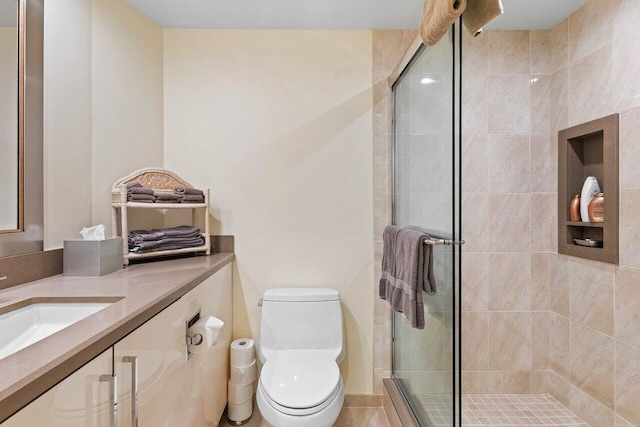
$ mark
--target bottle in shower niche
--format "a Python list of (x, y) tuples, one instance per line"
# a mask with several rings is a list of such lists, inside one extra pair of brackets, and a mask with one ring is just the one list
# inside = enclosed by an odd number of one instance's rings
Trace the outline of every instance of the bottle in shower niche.
[(580, 210), (580, 194), (576, 194), (572, 200), (570, 204), (570, 221), (575, 222), (579, 222), (581, 221)]
[(604, 194), (600, 192), (596, 194), (589, 204), (588, 207), (588, 213), (590, 221), (596, 223), (600, 223), (604, 222)]
[(580, 200), (580, 215), (583, 222), (590, 222), (589, 217), (588, 208), (589, 204), (595, 195), (600, 192), (600, 188), (597, 179), (593, 176), (588, 176), (585, 180), (584, 184), (582, 188)]

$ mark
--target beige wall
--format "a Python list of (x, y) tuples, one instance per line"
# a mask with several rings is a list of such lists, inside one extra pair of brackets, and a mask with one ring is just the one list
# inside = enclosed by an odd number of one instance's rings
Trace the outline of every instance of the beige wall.
[(17, 146), (18, 137), (17, 132), (17, 111), (15, 107), (17, 102), (17, 70), (18, 36), (16, 27), (0, 27), (0, 153), (4, 153), (0, 159), (0, 180), (2, 184), (1, 196), (4, 202), (0, 204), (0, 229), (16, 229), (18, 224), (17, 213), (17, 191), (18, 187), (17, 180), (18, 173)]
[(63, 239), (78, 238), (78, 231), (84, 226), (103, 222), (109, 228), (111, 213), (109, 204), (111, 184), (118, 178), (138, 168), (163, 165), (163, 127), (162, 28), (119, 0), (60, 0), (45, 3), (45, 71), (44, 75), (45, 155), (45, 249), (61, 247)]
[[(163, 160), (163, 36), (161, 27), (132, 8), (121, 0), (93, 0), (92, 73), (92, 224), (102, 223), (109, 227), (111, 219), (110, 192), (113, 181), (143, 167), (162, 167)], [(134, 216), (131, 228), (162, 226), (162, 217), (157, 214), (143, 218)]]
[(45, 4), (44, 61), (44, 239), (45, 249), (61, 247), (64, 239), (79, 238), (78, 230), (91, 223), (92, 200), (91, 185), (91, 54), (92, 0), (59, 0)]
[(214, 222), (213, 232), (236, 235), (237, 266), (234, 281), (234, 337), (257, 336), (260, 317), (258, 301), (267, 288), (282, 286), (330, 286), (339, 289), (343, 302), (346, 330), (347, 356), (341, 367), (347, 393), (372, 393), (373, 306), (372, 173), (372, 48), (370, 31), (342, 31), (166, 30), (164, 55), (165, 73), (165, 165), (198, 186), (211, 188)]

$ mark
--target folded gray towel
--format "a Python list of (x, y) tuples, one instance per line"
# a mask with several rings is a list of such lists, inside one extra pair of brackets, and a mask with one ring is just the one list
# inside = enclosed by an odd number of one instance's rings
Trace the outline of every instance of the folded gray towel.
[(180, 237), (189, 238), (201, 235), (199, 227), (184, 225), (170, 228), (151, 230), (134, 230), (129, 233), (129, 241), (146, 241), (159, 240), (166, 237)]
[(141, 194), (135, 193), (133, 194), (128, 194), (127, 198), (129, 201), (138, 202), (146, 202), (151, 203), (155, 202), (156, 198), (151, 194)]
[(134, 194), (153, 195), (154, 195), (154, 190), (150, 188), (136, 187), (132, 188), (130, 188), (126, 191), (128, 195)]
[(144, 186), (141, 183), (137, 182), (134, 182), (127, 184), (127, 189), (136, 188), (141, 188)]
[(176, 187), (175, 189), (174, 187), (174, 192), (179, 195), (198, 195), (203, 196), (204, 192), (201, 190), (193, 188), (187, 187)]
[(405, 229), (393, 226), (386, 226), (383, 235), (383, 247), (382, 272), (379, 287), (379, 294), (380, 298), (388, 301), (393, 310), (403, 313), (407, 317), (414, 328), (423, 329), (425, 324), (422, 292), (424, 291), (428, 294), (436, 294), (436, 285), (433, 273), (433, 258), (432, 247), (423, 243), (429, 236), (418, 231)]
[(173, 193), (161, 192), (153, 192), (156, 197), (157, 201), (164, 203), (172, 201), (178, 202), (179, 201), (181, 196), (177, 194)]
[(204, 203), (204, 196), (202, 195), (182, 195), (184, 196), (180, 196), (180, 202), (183, 203)]
[(164, 238), (159, 240), (153, 241), (148, 241), (138, 242), (133, 245), (130, 245), (130, 249), (138, 251), (141, 250), (149, 250), (162, 247), (170, 246), (189, 247), (198, 246), (202, 244), (203, 240), (201, 236), (198, 236), (193, 238)]

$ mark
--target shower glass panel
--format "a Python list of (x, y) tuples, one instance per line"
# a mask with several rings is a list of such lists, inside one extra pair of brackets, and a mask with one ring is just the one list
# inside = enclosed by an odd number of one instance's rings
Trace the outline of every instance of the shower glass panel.
[[(460, 206), (459, 95), (459, 31), (453, 29), (434, 47), (421, 46), (393, 86), (394, 112), (394, 148), (393, 223), (402, 227), (418, 227), (433, 237), (460, 240), (459, 210)], [(437, 245), (432, 247), (434, 260), (433, 266), (438, 292), (434, 295), (423, 294), (425, 313), (425, 329), (412, 329), (409, 322), (402, 314), (393, 312), (393, 376), (421, 426), (460, 426), (459, 361), (459, 314), (460, 246)]]

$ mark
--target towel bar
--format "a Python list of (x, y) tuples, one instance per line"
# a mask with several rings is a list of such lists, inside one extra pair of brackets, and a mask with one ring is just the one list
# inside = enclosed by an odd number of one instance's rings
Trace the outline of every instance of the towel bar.
[(425, 239), (423, 242), (428, 245), (464, 245), (466, 241), (462, 240), (461, 241), (442, 239), (433, 240), (431, 239)]

